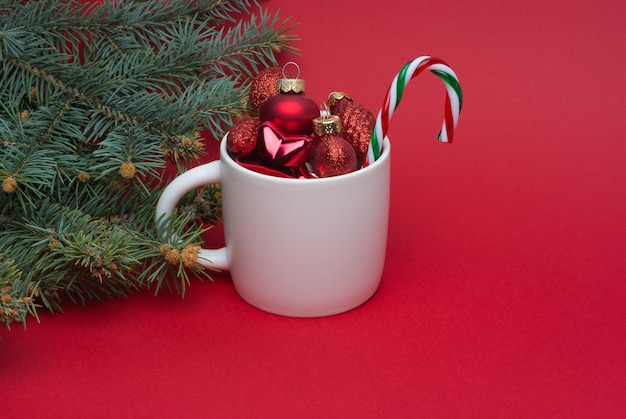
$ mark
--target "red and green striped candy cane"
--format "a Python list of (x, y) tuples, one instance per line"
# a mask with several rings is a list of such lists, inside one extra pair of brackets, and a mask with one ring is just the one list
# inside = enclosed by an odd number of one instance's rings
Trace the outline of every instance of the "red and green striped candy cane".
[(443, 81), (446, 89), (446, 93), (443, 125), (437, 139), (442, 142), (452, 142), (454, 131), (457, 126), (463, 99), (462, 93), (458, 78), (454, 72), (443, 60), (428, 56), (421, 56), (405, 64), (393, 80), (387, 94), (383, 105), (378, 114), (365, 160), (363, 166), (378, 159), (381, 155), (383, 142), (389, 128), (389, 122), (401, 99), (405, 88), (412, 79), (427, 69)]

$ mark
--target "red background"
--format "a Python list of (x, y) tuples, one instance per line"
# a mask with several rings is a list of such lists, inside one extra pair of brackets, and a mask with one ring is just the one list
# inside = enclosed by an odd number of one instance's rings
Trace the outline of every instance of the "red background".
[(453, 145), (435, 141), (443, 116), (444, 87), (438, 78), (425, 73), (412, 81), (391, 123), (390, 139), (393, 143), (391, 215), (386, 266), (380, 289), (370, 301), (349, 313), (322, 319), (295, 319), (266, 314), (238, 299), (227, 274), (215, 275), (215, 282), (194, 282), (184, 300), (167, 292), (155, 298), (149, 291), (121, 301), (92, 302), (85, 308), (67, 305), (64, 315), (42, 313), (41, 322), (3, 332), (0, 347), (1, 416), (8, 417), (307, 417), (626, 417), (626, 120), (624, 116), (626, 41), (623, 26), (626, 9), (624, 1), (414, 1), (266, 0), (261, 4), (294, 19), (302, 56), (297, 59), (307, 83), (307, 95), (321, 102), (330, 91), (343, 90), (376, 113), (392, 78), (406, 61), (427, 54), (445, 59), (459, 76), (466, 99)]

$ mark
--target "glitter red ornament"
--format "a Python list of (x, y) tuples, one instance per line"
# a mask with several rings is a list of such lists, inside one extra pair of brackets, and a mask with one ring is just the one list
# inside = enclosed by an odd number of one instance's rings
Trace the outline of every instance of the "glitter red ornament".
[(343, 108), (353, 102), (352, 98), (348, 94), (344, 92), (337, 92), (337, 91), (329, 94), (327, 102), (328, 109), (329, 109), (331, 114), (335, 114)]
[(257, 140), (257, 133), (259, 128), (260, 122), (259, 118), (255, 117), (243, 118), (236, 121), (235, 122), (229, 132), (227, 138), (227, 149), (231, 154), (238, 155), (247, 153), (255, 149)]
[(277, 67), (271, 67), (262, 70), (253, 78), (250, 87), (249, 95), (248, 95), (250, 106), (256, 115), (258, 115), (263, 104), (271, 97), (279, 94), (278, 83), (280, 79), (285, 78), (283, 75), (283, 70)]
[(315, 147), (309, 157), (309, 163), (314, 173), (320, 177), (329, 177), (343, 175), (357, 170), (358, 163), (356, 153), (354, 149), (350, 144), (341, 134), (341, 125), (338, 117), (334, 115), (330, 115), (325, 117), (319, 117), (314, 120), (315, 133), (314, 138)]
[(334, 115), (338, 116), (341, 122), (343, 136), (354, 148), (356, 152), (359, 165), (363, 162), (368, 149), (376, 119), (372, 113), (362, 105), (353, 101), (349, 96), (342, 92), (334, 92), (329, 96), (328, 105)]
[[(298, 135), (311, 135), (313, 128), (313, 120), (320, 115), (318, 107), (314, 101), (304, 95), (304, 80), (299, 79), (299, 68), (298, 75), (294, 78), (284, 78), (279, 80), (278, 85), (280, 93), (271, 97), (263, 103), (260, 109), (259, 116), (261, 122), (271, 122), (277, 126), (284, 134), (289, 136)], [(291, 62), (283, 66), (283, 73), (285, 67), (290, 64), (296, 64)]]

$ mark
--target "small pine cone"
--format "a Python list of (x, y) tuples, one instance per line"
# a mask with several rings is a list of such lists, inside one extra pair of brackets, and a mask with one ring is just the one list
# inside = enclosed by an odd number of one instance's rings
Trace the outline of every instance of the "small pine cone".
[(169, 244), (164, 244), (160, 246), (160, 252), (168, 263), (175, 266), (179, 265), (180, 259), (180, 252), (171, 245)]
[(36, 299), (37, 298), (40, 296), (40, 293), (39, 289), (34, 286), (31, 285), (29, 288), (29, 293), (33, 295)]
[(119, 191), (123, 189), (124, 188), (124, 184), (123, 181), (117, 180), (115, 180), (111, 185), (111, 189), (114, 191)]
[(50, 251), (54, 251), (58, 250), (59, 246), (59, 241), (56, 239), (51, 239), (48, 243), (48, 245), (47, 246)]
[(198, 253), (201, 247), (202, 246), (190, 244), (184, 247), (181, 253), (181, 258), (183, 265), (187, 268), (191, 268), (195, 266), (197, 262), (198, 258)]
[(132, 162), (128, 161), (121, 164), (119, 169), (119, 173), (121, 177), (128, 180), (134, 178), (137, 172), (136, 166), (132, 163)]
[(185, 135), (183, 135), (181, 139), (180, 146), (184, 148), (188, 148), (192, 146), (193, 145), (193, 141), (189, 136)]
[(12, 176), (3, 180), (2, 184), (2, 188), (3, 192), (8, 193), (13, 193), (17, 190), (18, 184), (16, 180), (13, 176)]
[(195, 218), (198, 214), (198, 206), (193, 204), (184, 204), (186, 205), (181, 205), (178, 209), (180, 214), (188, 215), (190, 214), (194, 216)]
[(81, 172), (77, 174), (77, 179), (78, 177), (79, 182), (84, 183), (88, 182), (90, 178), (90, 176), (88, 173), (84, 172)]
[(42, 292), (44, 296), (47, 300), (51, 300), (60, 301), (60, 297), (59, 293), (55, 290), (43, 290)]

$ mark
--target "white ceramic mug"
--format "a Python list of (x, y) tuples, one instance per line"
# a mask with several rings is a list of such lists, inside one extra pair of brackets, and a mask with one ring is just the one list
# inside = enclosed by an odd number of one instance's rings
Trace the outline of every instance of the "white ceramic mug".
[(258, 173), (240, 166), (228, 155), (225, 136), (220, 145), (220, 160), (196, 167), (176, 177), (164, 190), (156, 207), (156, 218), (172, 214), (183, 195), (195, 188), (214, 183), (221, 183), (223, 223), (226, 247), (219, 249), (200, 249), (198, 264), (230, 271), (234, 286), (239, 295), (251, 305), (271, 313), (295, 317), (317, 317), (337, 314), (355, 308), (369, 299), (378, 288), (383, 271), (386, 249), (388, 222), (390, 179), (390, 143), (386, 137), (381, 158), (366, 167), (345, 175), (319, 179), (280, 178)]

